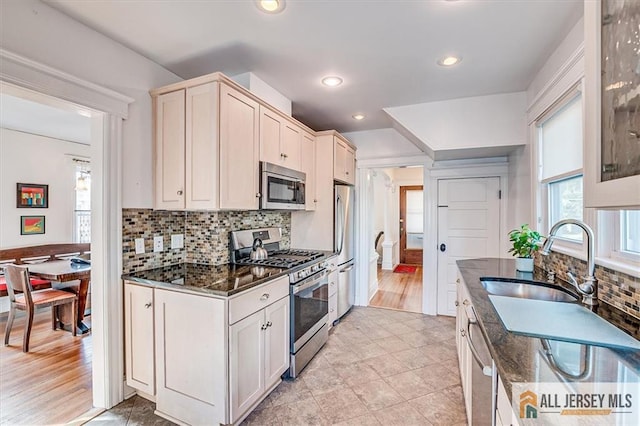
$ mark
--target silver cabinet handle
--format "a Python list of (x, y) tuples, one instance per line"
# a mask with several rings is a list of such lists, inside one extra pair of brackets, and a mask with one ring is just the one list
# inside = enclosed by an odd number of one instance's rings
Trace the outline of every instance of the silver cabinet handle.
[(267, 293), (263, 294), (260, 298), (260, 300), (265, 301), (269, 299), (270, 295)]
[(147, 309), (149, 308), (153, 305), (151, 304), (153, 303), (149, 302), (144, 305), (146, 309), (147, 307)]
[(183, 196), (183, 191), (182, 190), (178, 190), (177, 193), (177, 195), (181, 196), (182, 194)]

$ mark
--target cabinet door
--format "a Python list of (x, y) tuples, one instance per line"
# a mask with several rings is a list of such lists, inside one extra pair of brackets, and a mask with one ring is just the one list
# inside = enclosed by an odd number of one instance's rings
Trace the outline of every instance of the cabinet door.
[(281, 147), (284, 161), (281, 163), (286, 167), (295, 170), (301, 170), (301, 144), (302, 132), (298, 126), (288, 121), (284, 121), (282, 129), (282, 134)]
[(328, 324), (329, 328), (332, 328), (334, 321), (337, 320), (338, 300), (337, 293), (334, 294), (329, 296), (328, 305), (329, 310), (328, 317)]
[(180, 90), (158, 96), (155, 101), (155, 209), (183, 209), (185, 205), (185, 189), (184, 185), (185, 179), (185, 90)]
[(259, 106), (257, 102), (228, 86), (221, 84), (220, 91), (220, 208), (228, 210), (257, 210), (259, 205), (258, 183), (259, 173)]
[(280, 142), (282, 138), (282, 134), (281, 117), (268, 108), (261, 105), (260, 108), (260, 160), (275, 164), (279, 164), (283, 158), (280, 146)]
[(287, 296), (272, 304), (265, 308), (265, 316), (267, 327), (265, 331), (265, 389), (268, 389), (279, 381), (282, 374), (289, 368), (290, 360), (290, 315), (289, 311), (290, 305), (290, 298)]
[(156, 357), (157, 361), (157, 389), (156, 398), (157, 410), (186, 424), (226, 424), (226, 383), (227, 349), (225, 345), (227, 333), (225, 302), (220, 299), (157, 289), (155, 293)]
[(347, 152), (347, 148), (346, 144), (337, 138), (334, 137), (334, 178), (341, 181), (346, 182), (346, 172)]
[(305, 201), (305, 210), (310, 211), (315, 210), (317, 200), (316, 199), (316, 171), (315, 148), (315, 138), (310, 134), (303, 131), (301, 143), (301, 170), (306, 174)]
[(347, 183), (355, 185), (355, 173), (356, 169), (355, 164), (355, 152), (352, 148), (347, 148), (345, 160), (345, 180)]
[(265, 337), (266, 323), (263, 309), (229, 326), (229, 373), (230, 407), (231, 423), (233, 423), (261, 397), (265, 389), (264, 376), (265, 366), (264, 359)]
[(219, 185), (218, 137), (218, 83), (214, 82), (189, 88), (186, 92), (186, 198), (185, 205), (187, 209), (201, 209), (214, 210), (219, 207), (219, 196), (218, 189)]
[(153, 289), (146, 287), (130, 284), (125, 284), (124, 294), (125, 300), (125, 335), (126, 377), (127, 385), (150, 395), (155, 395), (154, 331)]

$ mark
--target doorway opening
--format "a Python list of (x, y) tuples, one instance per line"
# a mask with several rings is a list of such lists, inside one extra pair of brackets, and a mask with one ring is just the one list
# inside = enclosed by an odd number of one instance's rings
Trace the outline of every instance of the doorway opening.
[[(91, 145), (100, 135), (95, 135), (91, 118), (101, 114), (63, 100), (2, 83), (0, 87), (0, 101), (2, 108), (0, 115), (0, 189), (4, 200), (15, 199), (16, 184), (22, 182), (47, 185), (47, 208), (35, 210), (4, 202), (0, 211), (0, 249), (26, 248), (48, 244), (91, 243), (91, 218), (93, 210), (91, 199), (91, 159), (95, 152)], [(72, 336), (70, 323), (66, 323), (67, 330), (51, 330), (51, 307), (36, 310), (30, 338), (29, 353), (22, 352), (23, 333), (26, 325), (26, 315), (19, 310), (13, 324), (8, 345), (0, 349), (1, 368), (0, 381), (0, 423), (22, 423), (39, 424), (66, 423), (93, 409), (93, 343), (90, 291), (85, 304), (81, 302), (82, 318), (77, 336)], [(17, 226), (25, 215), (39, 215), (43, 225), (40, 232), (26, 235)], [(0, 332), (4, 335), (8, 316), (9, 304), (6, 296), (0, 298)], [(52, 279), (51, 287), (81, 293), (79, 281), (58, 282)]]
[(371, 189), (370, 193), (371, 213), (368, 223), (372, 254), (371, 259), (375, 259), (375, 267), (370, 267), (370, 274), (375, 275), (370, 291), (369, 306), (419, 313), (423, 312), (423, 272), (424, 216), (424, 195), (423, 190), (424, 170), (422, 166), (371, 169)]

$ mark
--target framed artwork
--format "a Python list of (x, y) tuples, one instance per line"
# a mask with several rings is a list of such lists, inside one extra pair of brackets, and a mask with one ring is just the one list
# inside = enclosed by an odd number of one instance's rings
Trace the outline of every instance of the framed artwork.
[(21, 235), (26, 235), (45, 234), (45, 216), (21, 216)]
[(35, 184), (17, 183), (17, 208), (48, 208), (48, 185)]

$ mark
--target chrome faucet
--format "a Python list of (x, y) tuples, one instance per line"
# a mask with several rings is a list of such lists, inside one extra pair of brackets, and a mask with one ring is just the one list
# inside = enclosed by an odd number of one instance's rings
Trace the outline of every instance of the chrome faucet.
[(594, 235), (592, 229), (582, 221), (574, 219), (564, 219), (553, 225), (545, 242), (541, 251), (544, 256), (549, 255), (551, 247), (555, 239), (555, 235), (562, 226), (570, 224), (578, 226), (586, 233), (587, 255), (587, 271), (588, 275), (584, 278), (585, 281), (581, 284), (577, 281), (575, 276), (570, 271), (567, 274), (571, 283), (582, 296), (582, 303), (589, 306), (594, 306), (598, 305), (597, 285), (597, 280), (595, 277), (595, 244)]

